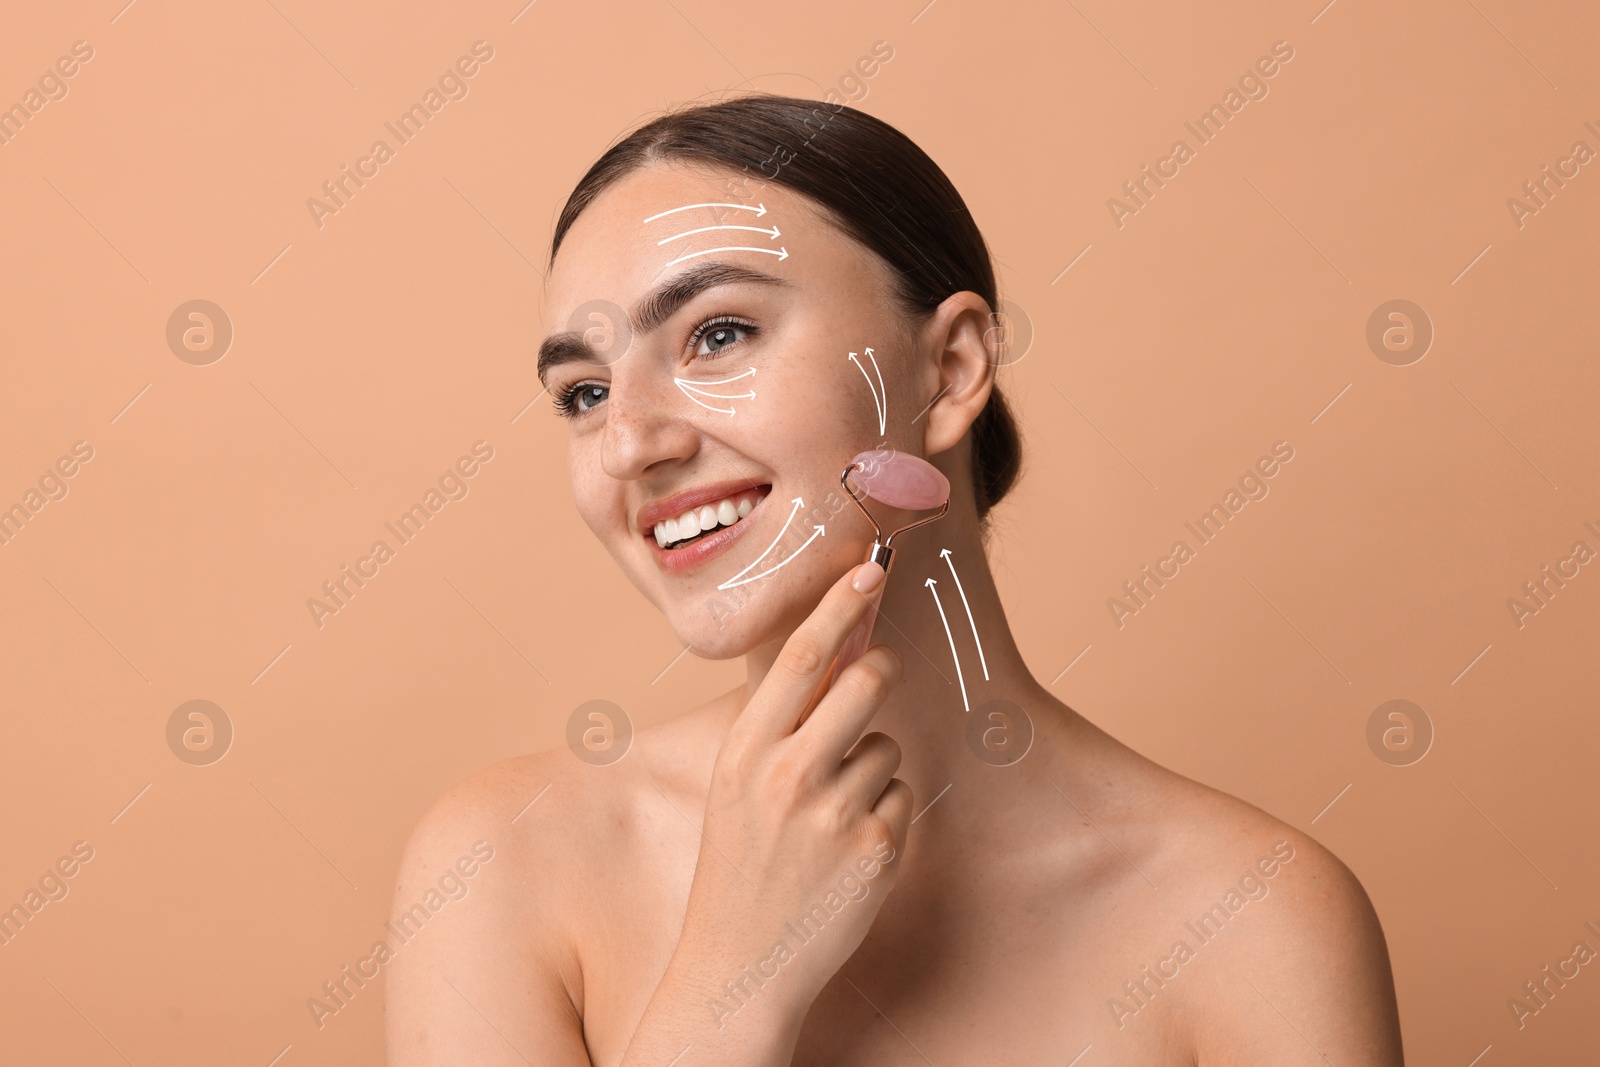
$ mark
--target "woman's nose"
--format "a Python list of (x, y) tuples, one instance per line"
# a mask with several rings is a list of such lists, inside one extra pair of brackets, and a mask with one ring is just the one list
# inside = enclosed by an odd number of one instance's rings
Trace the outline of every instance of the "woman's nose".
[(602, 440), (602, 465), (607, 474), (617, 479), (636, 479), (658, 462), (688, 459), (698, 446), (698, 434), (674, 401), (675, 389), (669, 373), (654, 374), (637, 365), (624, 370), (620, 364), (614, 369), (610, 394), (606, 402), (606, 419)]

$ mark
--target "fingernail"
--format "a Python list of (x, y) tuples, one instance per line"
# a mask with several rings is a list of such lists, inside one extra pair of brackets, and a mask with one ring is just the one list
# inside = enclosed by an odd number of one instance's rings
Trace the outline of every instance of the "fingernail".
[(867, 562), (860, 567), (851, 581), (852, 586), (859, 592), (864, 594), (869, 593), (881, 584), (885, 576), (885, 572), (882, 566), (875, 562)]

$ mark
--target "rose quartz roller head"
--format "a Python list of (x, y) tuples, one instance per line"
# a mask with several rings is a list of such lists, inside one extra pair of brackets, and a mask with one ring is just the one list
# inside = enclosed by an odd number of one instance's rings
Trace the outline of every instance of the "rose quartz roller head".
[[(943, 517), (949, 508), (950, 485), (946, 477), (935, 467), (921, 458), (893, 450), (877, 450), (858, 454), (841, 474), (841, 484), (874, 528), (876, 536), (865, 561), (879, 563), (887, 573), (891, 568), (893, 556), (892, 540), (900, 534)], [(937, 508), (937, 513), (898, 528), (885, 535), (882, 527), (863, 503), (863, 499), (849, 483), (854, 479), (866, 496), (898, 510), (919, 511)], [(847, 639), (836, 661), (834, 677), (858, 657), (868, 646), (882, 592), (881, 586), (867, 614)]]
[[(841, 475), (841, 484), (875, 529), (877, 537), (868, 554), (868, 561), (877, 562), (888, 572), (892, 559), (892, 539), (898, 534), (933, 521), (943, 516), (948, 508), (950, 485), (945, 476), (936, 468), (921, 458), (891, 450), (859, 453)], [(938, 513), (894, 530), (885, 536), (882, 528), (850, 484), (852, 474), (867, 496), (899, 510), (918, 511), (939, 508)]]

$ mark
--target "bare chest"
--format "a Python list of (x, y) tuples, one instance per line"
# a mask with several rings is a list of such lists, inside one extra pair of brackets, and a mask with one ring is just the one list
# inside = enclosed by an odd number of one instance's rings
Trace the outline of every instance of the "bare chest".
[[(1030, 897), (1003, 885), (956, 894), (931, 883), (920, 889), (903, 878), (864, 942), (813, 1003), (797, 1043), (795, 1065), (974, 1064), (1083, 1064), (1190, 1065), (1191, 1005), (1205, 982), (1164, 959), (1169, 941), (1155, 910), (1098, 894), (1083, 899)], [(638, 881), (626, 900), (609, 906), (615, 921), (584, 944), (584, 1025), (595, 1064), (617, 1063), (676, 945), (693, 867)], [(760, 1014), (784, 973), (729, 976), (721, 995), (706, 1005), (709, 1019)]]

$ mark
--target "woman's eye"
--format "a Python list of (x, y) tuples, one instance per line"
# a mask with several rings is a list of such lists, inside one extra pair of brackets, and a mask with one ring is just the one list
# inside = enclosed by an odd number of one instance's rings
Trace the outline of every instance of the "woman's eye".
[(714, 355), (722, 350), (740, 342), (749, 333), (753, 332), (753, 327), (730, 322), (711, 323), (700, 333), (695, 353), (695, 357), (706, 357)]
[(558, 413), (568, 417), (588, 412), (605, 400), (609, 393), (609, 386), (595, 383), (588, 383), (570, 389), (557, 400)]

